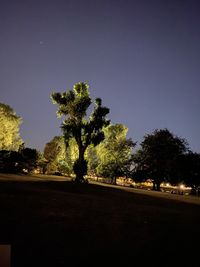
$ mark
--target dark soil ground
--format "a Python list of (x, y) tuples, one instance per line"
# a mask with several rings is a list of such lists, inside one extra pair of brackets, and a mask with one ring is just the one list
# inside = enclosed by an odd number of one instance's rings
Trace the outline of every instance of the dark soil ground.
[(0, 185), (0, 244), (11, 244), (11, 259), (12, 267), (53, 266), (57, 267), (64, 266), (163, 266), (200, 266), (199, 246), (200, 240), (200, 206), (173, 200), (155, 197), (92, 184), (83, 184), (79, 185), (68, 181), (11, 181), (1, 180)]

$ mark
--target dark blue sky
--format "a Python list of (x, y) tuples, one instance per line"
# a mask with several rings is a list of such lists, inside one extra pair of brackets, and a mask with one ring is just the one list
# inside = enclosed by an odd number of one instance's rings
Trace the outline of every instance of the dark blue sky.
[(110, 108), (110, 113), (109, 117), (113, 123), (123, 123), (129, 128), (128, 137), (132, 137), (139, 144), (145, 134), (151, 133), (154, 129), (167, 128), (176, 135), (185, 138), (193, 151), (200, 152), (200, 103), (200, 1), (190, 0), (135, 0), (56, 0), (52, 1), (34, 0), (15, 1), (1, 0), (0, 5), (0, 102), (8, 104), (24, 119), (21, 128), (21, 134), (27, 146), (43, 149), (45, 144), (56, 135), (60, 134), (60, 120), (56, 118), (56, 106), (51, 103), (50, 94), (54, 91), (62, 91), (72, 88), (74, 83), (81, 81), (89, 82), (92, 97), (101, 97), (104, 105)]

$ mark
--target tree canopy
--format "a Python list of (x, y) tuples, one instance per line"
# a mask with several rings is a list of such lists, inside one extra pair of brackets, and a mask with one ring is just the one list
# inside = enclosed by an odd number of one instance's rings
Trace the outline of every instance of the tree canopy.
[(190, 152), (185, 154), (178, 158), (175, 171), (176, 175), (176, 181), (174, 182), (178, 183), (182, 182), (189, 186), (190, 186), (194, 189), (192, 190), (197, 190), (200, 186), (200, 154), (196, 153), (194, 153), (190, 151)]
[(64, 137), (62, 136), (55, 136), (50, 142), (46, 143), (44, 150), (44, 156), (47, 161), (48, 161), (47, 168), (47, 173), (51, 174), (58, 173), (70, 175), (73, 173), (73, 164), (76, 160), (78, 157), (78, 147), (73, 137), (69, 142), (67, 147), (66, 148)]
[(1, 127), (0, 132), (0, 150), (8, 150), (17, 151), (23, 142), (20, 136), (19, 129), (20, 125), (22, 121), (21, 117), (17, 116), (15, 111), (8, 105), (1, 103), (0, 104), (0, 123)]
[(65, 160), (66, 152), (66, 150), (64, 142), (64, 138), (61, 136), (55, 136), (54, 138), (47, 143), (46, 144), (44, 150), (44, 156), (45, 158), (48, 162), (47, 169), (47, 173), (52, 174), (58, 172), (59, 164), (61, 161)]
[(132, 139), (127, 139), (126, 137), (128, 129), (125, 125), (121, 124), (113, 124), (115, 125), (110, 125), (104, 129), (105, 137), (104, 141), (97, 147), (97, 154), (99, 158), (99, 164), (97, 168), (97, 173), (105, 177), (109, 177), (112, 179), (112, 183), (116, 184), (116, 178), (122, 176), (126, 176), (130, 175), (130, 171), (132, 163), (132, 149), (137, 144), (133, 142)]
[(141, 148), (139, 152), (135, 155), (136, 171), (135, 176), (144, 179), (144, 175), (140, 174), (145, 174), (147, 179), (153, 179), (154, 189), (160, 190), (160, 185), (163, 181), (167, 181), (172, 179), (173, 175), (173, 169), (177, 160), (179, 156), (183, 154), (188, 150), (187, 143), (184, 139), (178, 137), (173, 135), (168, 129), (162, 129), (160, 130), (156, 130), (151, 134), (146, 135), (142, 143), (141, 144)]
[(104, 134), (102, 128), (109, 124), (109, 120), (106, 119), (106, 117), (109, 112), (108, 108), (102, 106), (102, 102), (100, 98), (95, 98), (95, 106), (89, 118), (87, 116), (88, 107), (92, 104), (92, 100), (89, 93), (89, 85), (83, 82), (79, 82), (74, 85), (72, 90), (61, 93), (60, 92), (52, 93), (51, 97), (53, 104), (57, 104), (58, 106), (57, 114), (59, 117), (64, 116), (64, 120), (61, 127), (63, 131), (66, 146), (68, 146), (70, 138), (75, 138), (78, 148), (79, 153), (78, 158), (74, 163), (73, 168), (76, 175), (76, 181), (84, 181), (84, 176), (87, 172), (87, 162), (84, 157), (86, 149), (90, 144), (97, 145), (104, 139)]
[(6, 150), (0, 150), (0, 171), (4, 172), (13, 173), (19, 173), (30, 172), (35, 168), (37, 167), (37, 162), (39, 154), (37, 150), (35, 149), (30, 148), (26, 148), (22, 145), (18, 151)]

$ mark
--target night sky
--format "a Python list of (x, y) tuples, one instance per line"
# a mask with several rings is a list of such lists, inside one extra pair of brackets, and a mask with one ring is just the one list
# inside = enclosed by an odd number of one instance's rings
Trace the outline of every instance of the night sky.
[(52, 1), (34, 0), (0, 0), (0, 101), (10, 105), (23, 120), (20, 132), (26, 146), (43, 150), (45, 144), (56, 135), (60, 135), (60, 125), (62, 120), (56, 117), (56, 106), (51, 103), (50, 96), (53, 91), (62, 92), (73, 87), (76, 82), (84, 81), (89, 83), (92, 98), (101, 97), (104, 105), (110, 108), (109, 118), (115, 123), (123, 123), (129, 128), (128, 137), (140, 143), (145, 135), (156, 129), (167, 128), (174, 134), (186, 139), (194, 152), (200, 152), (200, 104), (200, 1), (190, 0), (101, 0), (56, 0)]

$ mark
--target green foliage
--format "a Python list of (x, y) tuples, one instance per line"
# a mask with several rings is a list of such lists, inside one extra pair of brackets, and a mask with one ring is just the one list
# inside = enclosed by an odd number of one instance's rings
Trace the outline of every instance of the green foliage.
[(97, 150), (98, 146), (95, 147), (94, 145), (90, 145), (90, 147), (89, 145), (86, 151), (85, 157), (88, 163), (88, 174), (91, 176), (95, 176), (97, 175), (97, 171), (96, 170), (99, 164), (99, 158), (97, 152)]
[(146, 179), (151, 178), (154, 183), (154, 189), (160, 190), (160, 183), (164, 181), (169, 181), (173, 176), (173, 172), (172, 167), (175, 163), (178, 157), (183, 154), (187, 151), (187, 144), (185, 140), (181, 138), (175, 136), (167, 129), (163, 129), (159, 130), (156, 130), (151, 134), (144, 136), (144, 140), (141, 144), (141, 148), (137, 155), (133, 158), (135, 159), (136, 167), (135, 171), (137, 177), (138, 173), (146, 173)]
[(59, 136), (55, 136), (52, 140), (45, 145), (44, 151), (44, 155), (45, 159), (51, 162), (55, 160), (57, 160), (55, 161), (61, 160), (65, 158), (65, 154), (66, 154), (64, 141), (63, 137)]
[(128, 130), (128, 128), (122, 124), (116, 124), (114, 125), (110, 125), (104, 129), (105, 137), (104, 141), (97, 147), (97, 156), (98, 154), (100, 164), (98, 165), (97, 170), (98, 175), (111, 178), (114, 184), (117, 177), (122, 176), (128, 176), (130, 172), (132, 164), (132, 149), (136, 144), (131, 139), (127, 139), (126, 137)]
[(47, 173), (52, 174), (59, 172), (66, 175), (71, 175), (73, 172), (73, 163), (77, 158), (77, 147), (74, 139), (70, 140), (67, 147), (66, 147), (65, 143), (64, 138), (63, 136), (55, 136), (52, 140), (45, 145), (44, 152), (44, 156), (47, 161), (48, 161), (47, 168)]
[(45, 159), (44, 154), (39, 151), (38, 152), (37, 166), (40, 170), (40, 174), (41, 173), (45, 174), (47, 170), (47, 168), (48, 160)]
[(75, 161), (78, 159), (78, 147), (76, 142), (74, 138), (71, 138), (68, 143), (68, 146), (66, 148), (66, 152), (65, 165), (67, 166), (68, 170), (68, 174), (70, 175), (74, 174), (73, 166)]
[(22, 139), (20, 137), (19, 131), (19, 127), (22, 122), (22, 119), (18, 116), (16, 114), (14, 110), (8, 105), (1, 103), (0, 104), (0, 123), (1, 127), (0, 132), (0, 150), (10, 150), (17, 151), (22, 143), (23, 143)]
[(53, 103), (58, 105), (57, 115), (65, 117), (61, 127), (63, 131), (64, 138), (66, 146), (68, 146), (71, 139), (74, 138), (77, 144), (78, 148), (78, 157), (79, 163), (76, 161), (76, 165), (83, 169), (78, 171), (76, 166), (73, 170), (76, 170), (76, 180), (83, 180), (83, 172), (85, 175), (85, 166), (86, 162), (84, 156), (86, 150), (90, 144), (97, 145), (104, 139), (104, 134), (102, 130), (103, 127), (107, 126), (110, 122), (106, 119), (106, 115), (110, 112), (108, 108), (102, 106), (101, 99), (97, 98), (95, 101), (95, 106), (92, 113), (87, 120), (87, 111), (92, 102), (89, 93), (89, 85), (83, 82), (79, 82), (74, 85), (72, 90), (62, 93), (52, 93), (51, 98)]

